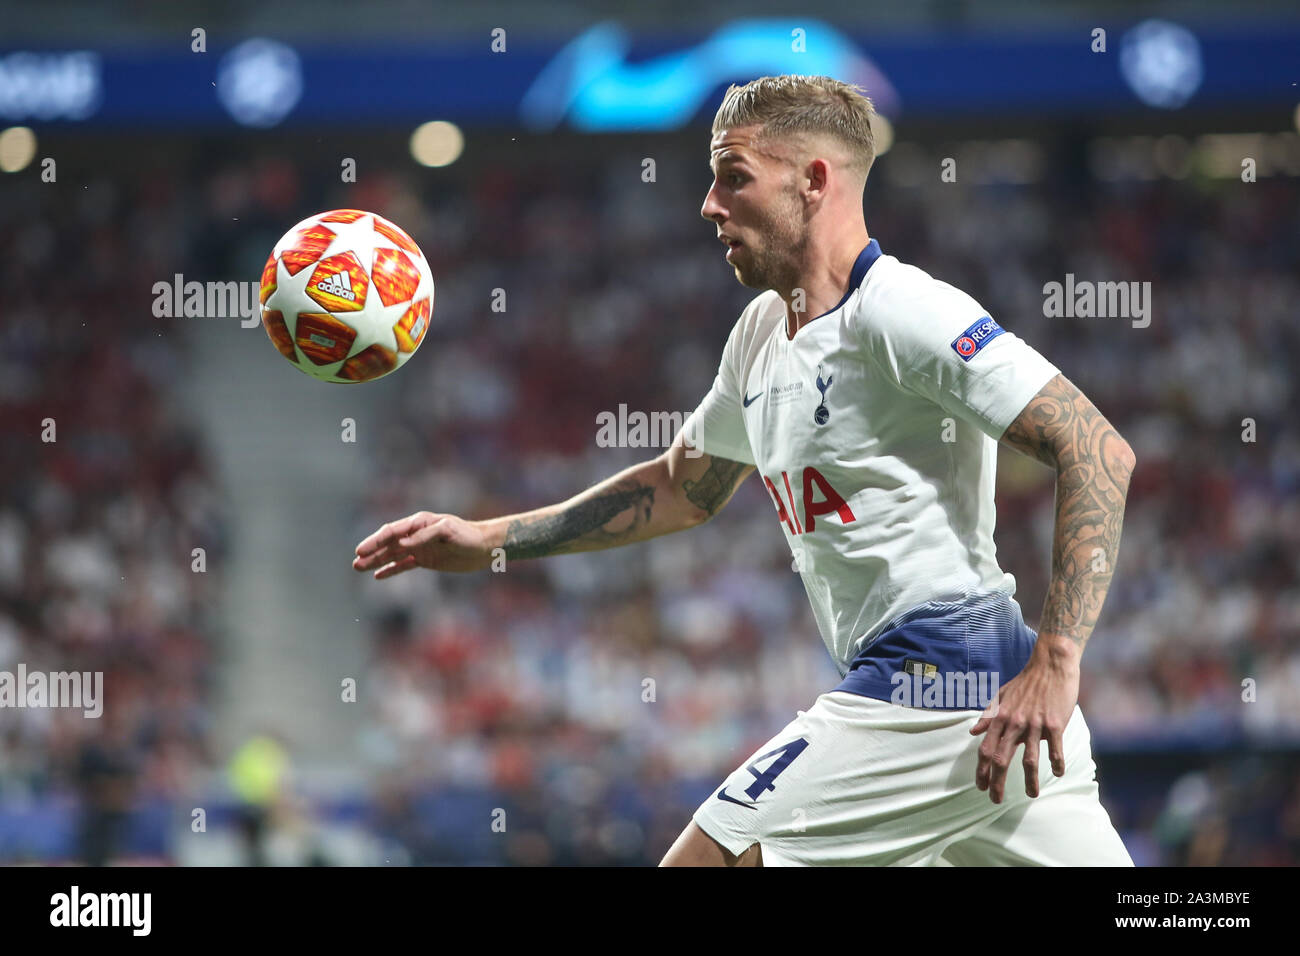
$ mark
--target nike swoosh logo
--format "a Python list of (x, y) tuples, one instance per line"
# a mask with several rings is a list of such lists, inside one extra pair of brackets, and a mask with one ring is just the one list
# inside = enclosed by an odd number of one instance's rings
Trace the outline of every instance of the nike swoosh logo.
[[(520, 115), (527, 126), (548, 131), (565, 122), (587, 132), (625, 130), (647, 131), (677, 129), (690, 120), (718, 84), (740, 74), (771, 75), (814, 72), (832, 76), (870, 89), (877, 111), (890, 116), (898, 105), (898, 94), (884, 73), (861, 51), (853, 38), (827, 23), (814, 19), (755, 18), (732, 21), (691, 47), (671, 50), (652, 58), (629, 62), (632, 34), (614, 21), (596, 24), (563, 47), (539, 73), (520, 102)], [(807, 46), (794, 49), (791, 40), (794, 27)]]
[(726, 793), (725, 786), (716, 795), (718, 799), (736, 804), (751, 810), (755, 810), (756, 806), (752, 804), (746, 803), (730, 796)]
[(763, 395), (762, 391), (761, 391), (751, 398), (747, 396), (743, 398), (743, 403), (744, 407), (748, 407), (755, 401), (759, 399)]

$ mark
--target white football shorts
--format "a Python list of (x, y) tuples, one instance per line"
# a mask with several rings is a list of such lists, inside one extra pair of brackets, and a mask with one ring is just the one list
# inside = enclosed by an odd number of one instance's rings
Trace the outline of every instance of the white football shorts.
[(1134, 865), (1099, 798), (1089, 730), (1077, 705), (1064, 733), (1066, 772), (1062, 778), (1052, 774), (1046, 740), (1040, 744), (1039, 797), (1024, 794), (1023, 745), (1017, 750), (1007, 774), (1003, 802), (997, 805), (974, 782), (982, 737), (968, 733), (980, 717), (980, 711), (913, 708), (841, 691), (827, 692), (749, 758), (695, 811), (694, 821), (729, 852), (736, 855), (760, 843), (763, 865), (1128, 866)]

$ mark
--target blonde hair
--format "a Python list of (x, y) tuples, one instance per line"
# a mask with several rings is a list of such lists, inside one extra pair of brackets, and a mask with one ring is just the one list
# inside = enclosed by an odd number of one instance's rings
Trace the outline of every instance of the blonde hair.
[(735, 127), (757, 125), (761, 127), (759, 138), (802, 133), (827, 134), (849, 147), (852, 166), (865, 178), (875, 158), (875, 152), (871, 121), (875, 111), (863, 88), (824, 76), (781, 75), (761, 77), (740, 86), (733, 84), (727, 89), (713, 122), (712, 132)]

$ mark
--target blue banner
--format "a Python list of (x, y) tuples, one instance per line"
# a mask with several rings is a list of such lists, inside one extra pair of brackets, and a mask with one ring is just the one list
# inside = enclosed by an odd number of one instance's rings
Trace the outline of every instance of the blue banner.
[(176, 50), (80, 47), (0, 50), (0, 123), (183, 127), (378, 126), (446, 119), (466, 125), (523, 126), (539, 130), (566, 128), (591, 131), (668, 130), (708, 120), (727, 84), (775, 73), (825, 74), (862, 85), (885, 116), (934, 117), (1051, 112), (1055, 114), (1279, 106), (1291, 110), (1300, 98), (1300, 23), (1293, 20), (1242, 26), (1196, 26), (1164, 20), (1036, 32), (861, 35), (812, 18), (737, 20), (709, 33), (634, 35), (613, 21), (549, 43), (504, 38), (499, 50), (488, 37), (443, 44), (366, 41), (330, 47), (262, 36), (194, 53), (183, 36)]

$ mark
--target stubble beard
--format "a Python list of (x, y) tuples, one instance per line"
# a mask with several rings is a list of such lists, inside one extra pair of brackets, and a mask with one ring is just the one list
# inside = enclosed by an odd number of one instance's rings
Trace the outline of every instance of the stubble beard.
[(762, 245), (758, 248), (747, 245), (742, 248), (753, 260), (746, 265), (735, 264), (738, 281), (744, 286), (764, 291), (772, 289), (788, 292), (798, 280), (798, 264), (802, 259), (807, 242), (796, 201), (788, 201), (773, 214), (764, 229), (760, 230)]

